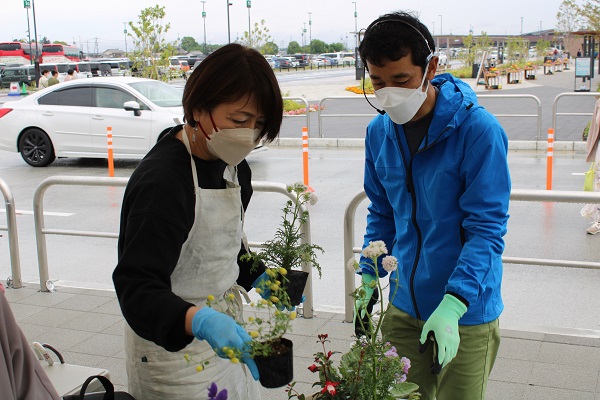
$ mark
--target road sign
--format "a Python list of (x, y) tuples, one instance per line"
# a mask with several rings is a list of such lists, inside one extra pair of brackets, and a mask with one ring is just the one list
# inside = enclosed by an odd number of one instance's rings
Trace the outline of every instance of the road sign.
[(25, 0), (23, 1), (24, 3), (24, 8), (30, 8), (30, 0)]

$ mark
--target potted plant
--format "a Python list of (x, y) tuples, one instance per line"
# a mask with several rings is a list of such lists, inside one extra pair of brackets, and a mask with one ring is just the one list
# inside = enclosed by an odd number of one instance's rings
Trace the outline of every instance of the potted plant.
[[(314, 354), (314, 363), (307, 368), (312, 372), (318, 374), (318, 380), (312, 385), (319, 390), (311, 394), (301, 394), (295, 388), (295, 383), (290, 383), (286, 389), (289, 399), (295, 398), (299, 400), (349, 399), (362, 400), (419, 399), (418, 385), (405, 381), (410, 365), (410, 360), (397, 354), (396, 348), (381, 338), (381, 325), (386, 312), (383, 303), (380, 299), (378, 310), (372, 313), (365, 309), (366, 324), (361, 323), (365, 335), (357, 337), (350, 350), (341, 355), (339, 365), (335, 367), (333, 357), (340, 352), (327, 351), (328, 334), (317, 335), (321, 349)], [(378, 259), (388, 252), (383, 240), (369, 243), (362, 253), (366, 257), (376, 266)], [(390, 272), (397, 268), (397, 259), (392, 256), (385, 256), (381, 261), (383, 268)], [(379, 279), (378, 269), (374, 268), (376, 279), (370, 284), (381, 293), (383, 289), (389, 288), (389, 284), (383, 287)], [(356, 298), (364, 296), (364, 283), (351, 294)], [(348, 267), (357, 270), (359, 265), (354, 258), (349, 260)], [(397, 290), (398, 286), (394, 286), (391, 290)]]
[[(302, 295), (309, 273), (298, 270), (304, 262), (316, 267), (321, 277), (321, 270), (316, 258), (316, 251), (324, 251), (320, 246), (304, 242), (303, 226), (308, 222), (307, 204), (314, 205), (317, 200), (317, 196), (308, 191), (306, 186), (301, 183), (287, 186), (287, 191), (295, 197), (287, 201), (283, 209), (282, 225), (275, 232), (274, 239), (264, 242), (261, 251), (244, 255), (243, 259), (252, 261), (254, 269), (263, 264), (266, 268), (264, 276), (258, 283), (255, 289), (261, 296), (261, 300), (249, 304), (254, 313), (243, 321), (240, 317), (234, 294), (229, 294), (218, 300), (212, 295), (207, 297), (207, 305), (230, 315), (244, 327), (251, 337), (250, 355), (255, 361), (259, 370), (261, 383), (264, 387), (271, 388), (282, 387), (293, 380), (293, 342), (283, 337), (291, 328), (291, 322), (297, 315), (293, 307), (302, 303)], [(235, 363), (239, 362), (241, 354), (231, 349), (219, 349)], [(208, 361), (196, 361), (187, 356), (187, 360), (196, 364), (196, 369), (200, 372)]]

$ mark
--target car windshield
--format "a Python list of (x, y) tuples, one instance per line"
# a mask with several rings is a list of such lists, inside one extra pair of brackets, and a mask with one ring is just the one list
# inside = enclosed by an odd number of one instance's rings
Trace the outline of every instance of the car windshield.
[(91, 66), (92, 65), (83, 63), (84, 64), (78, 64), (79, 71), (82, 72), (91, 72)]
[(182, 90), (162, 82), (156, 81), (145, 81), (141, 82), (128, 83), (130, 86), (147, 98), (155, 104), (162, 107), (177, 107), (182, 106), (182, 97), (183, 93)]

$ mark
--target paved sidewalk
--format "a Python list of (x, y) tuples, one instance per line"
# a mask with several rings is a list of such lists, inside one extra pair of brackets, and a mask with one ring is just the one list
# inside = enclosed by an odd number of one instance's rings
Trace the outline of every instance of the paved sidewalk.
[[(36, 284), (27, 284), (23, 289), (7, 289), (6, 295), (17, 319), (28, 340), (51, 344), (62, 353), (67, 363), (108, 369), (112, 380), (118, 389), (126, 390), (127, 380), (126, 376), (122, 335), (124, 322), (114, 292), (61, 287), (51, 293), (39, 292)], [(600, 339), (599, 335), (568, 330), (553, 333), (531, 332), (501, 329), (502, 341), (497, 361), (491, 376), (486, 399), (491, 400), (600, 400)], [(328, 350), (345, 352), (352, 342), (353, 325), (343, 322), (343, 314), (316, 311), (313, 319), (297, 318), (291, 334), (287, 336), (294, 342), (295, 369), (294, 378), (298, 383), (296, 387), (309, 393), (316, 378), (307, 368), (313, 361), (313, 353), (317, 351), (316, 336), (321, 333), (328, 333), (331, 340)], [(278, 389), (262, 389), (263, 400), (276, 400), (287, 399), (284, 388)]]

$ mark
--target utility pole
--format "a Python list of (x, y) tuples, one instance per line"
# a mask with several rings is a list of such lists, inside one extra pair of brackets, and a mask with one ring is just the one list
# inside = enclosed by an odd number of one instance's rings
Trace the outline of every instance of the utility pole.
[[(311, 16), (312, 12), (307, 13), (309, 14), (309, 49), (312, 43), (312, 21)], [(311, 52), (313, 51), (308, 51)]]
[(524, 17), (521, 17), (521, 29), (520, 31), (522, 37), (523, 34), (523, 23)]
[(35, 70), (35, 74), (36, 86), (39, 87), (40, 69), (39, 71), (40, 58), (39, 60), (40, 52), (37, 36), (36, 20), (35, 9), (35, 1), (31, 0), (34, 26), (34, 33), (36, 40), (36, 50), (34, 60)]
[(354, 33), (355, 35), (355, 48), (359, 47), (358, 46), (358, 38), (357, 19), (357, 2), (355, 1), (351, 2), (354, 4), (354, 9), (355, 27)]
[[(303, 22), (302, 39), (302, 46), (305, 47), (306, 45), (305, 36), (307, 31), (306, 28), (306, 24), (307, 23)], [(305, 49), (301, 50), (304, 51), (304, 50)]]
[(230, 18), (229, 7), (233, 4), (227, 0), (227, 17), (228, 35), (228, 43), (231, 43), (230, 23)]
[(127, 49), (127, 31), (126, 26), (127, 22), (123, 22), (124, 26), (124, 31), (125, 45), (125, 56), (127, 57), (128, 50)]
[(28, 28), (27, 30), (29, 46), (30, 66), (34, 62), (34, 58), (32, 58), (32, 48), (30, 30), (29, 11), (30, 5), (30, 1), (28, 0), (24, 0), (24, 8), (26, 9), (27, 17), (27, 24)]
[(204, 54), (206, 54), (206, 18), (205, 5), (206, 1), (204, 0), (202, 0), (202, 14), (204, 31), (204, 35), (203, 50)]
[(251, 0), (247, 0), (248, 18), (248, 46), (251, 47), (252, 47), (251, 31)]
[(443, 34), (443, 17), (440, 13), (439, 18), (440, 16), (440, 36), (444, 35)]

